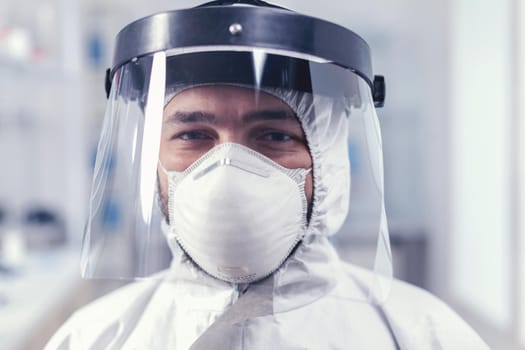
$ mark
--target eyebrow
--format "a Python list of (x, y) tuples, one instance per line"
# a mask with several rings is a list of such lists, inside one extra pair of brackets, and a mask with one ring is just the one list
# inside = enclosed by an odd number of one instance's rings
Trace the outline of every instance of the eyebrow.
[[(243, 123), (249, 123), (263, 121), (283, 120), (298, 121), (297, 117), (292, 111), (282, 110), (259, 110), (244, 115), (242, 118)], [(176, 111), (176, 112), (166, 117), (165, 122), (172, 123), (195, 123), (202, 122), (212, 124), (216, 124), (217, 120), (216, 116), (211, 113), (200, 111), (182, 112), (184, 111)]]
[(276, 120), (286, 120), (299, 121), (295, 115), (292, 111), (282, 110), (260, 110), (244, 115), (242, 119), (245, 123), (261, 121)]
[(185, 112), (181, 111), (178, 111), (170, 115), (166, 118), (166, 122), (181, 123), (188, 123), (203, 122), (212, 124), (216, 124), (216, 118), (214, 114), (200, 111)]

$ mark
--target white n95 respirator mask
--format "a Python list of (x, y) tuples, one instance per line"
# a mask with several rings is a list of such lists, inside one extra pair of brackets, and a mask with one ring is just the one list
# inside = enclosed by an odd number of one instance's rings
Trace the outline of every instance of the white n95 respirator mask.
[(177, 242), (193, 261), (209, 274), (224, 281), (238, 283), (249, 283), (263, 278), (274, 272), (284, 262), (298, 242), (304, 237), (307, 225), (307, 202), (304, 189), (305, 179), (310, 169), (290, 169), (283, 167), (261, 154), (240, 144), (224, 143), (213, 148), (182, 172), (168, 171), (161, 165), (168, 178), (168, 192), (169, 231), (166, 236), (170, 245)]

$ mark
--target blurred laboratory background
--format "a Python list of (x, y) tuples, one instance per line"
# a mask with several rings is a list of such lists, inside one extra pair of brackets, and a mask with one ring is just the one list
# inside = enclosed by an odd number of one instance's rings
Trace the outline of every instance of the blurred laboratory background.
[[(370, 43), (375, 73), (387, 76), (387, 103), (378, 112), (383, 134), (386, 198), (396, 276), (427, 289), (444, 300), (472, 325), (493, 349), (525, 349), (525, 2), (521, 0), (326, 0), (275, 0), (282, 6), (339, 23), (356, 31)], [(115, 35), (127, 22), (158, 11), (197, 5), (203, 1), (177, 0), (1, 0), (0, 11), (0, 348), (4, 350), (41, 349), (47, 340), (75, 309), (123, 284), (119, 281), (82, 281), (79, 276), (79, 256), (95, 153), (106, 102), (104, 87), (105, 69), (110, 66)], [(369, 241), (339, 242), (360, 254), (372, 254), (374, 247)], [(117, 200), (108, 207), (108, 221), (118, 221), (120, 206)]]

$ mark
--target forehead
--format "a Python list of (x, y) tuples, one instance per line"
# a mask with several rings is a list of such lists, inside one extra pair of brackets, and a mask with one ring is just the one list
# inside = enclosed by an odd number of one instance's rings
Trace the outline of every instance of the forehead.
[(165, 108), (165, 114), (169, 114), (179, 111), (186, 111), (199, 110), (216, 113), (242, 114), (251, 111), (264, 109), (267, 110), (281, 110), (293, 113), (292, 109), (280, 99), (266, 92), (249, 88), (235, 86), (221, 85), (212, 85), (208, 86), (200, 86), (187, 89), (175, 95), (167, 104)]

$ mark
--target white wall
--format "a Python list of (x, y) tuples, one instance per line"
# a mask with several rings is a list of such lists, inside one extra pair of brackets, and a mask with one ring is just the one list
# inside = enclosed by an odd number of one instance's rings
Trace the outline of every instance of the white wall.
[(516, 109), (516, 125), (517, 143), (518, 150), (516, 154), (517, 166), (516, 168), (517, 172), (518, 185), (517, 190), (518, 196), (516, 212), (516, 245), (518, 253), (516, 259), (516, 287), (515, 294), (518, 298), (517, 309), (518, 315), (517, 317), (516, 328), (521, 344), (525, 347), (525, 62), (525, 30), (525, 2), (516, 0), (514, 9), (515, 11), (515, 29), (517, 33), (514, 38), (515, 50), (515, 66), (518, 79), (516, 92), (514, 95), (516, 100), (514, 105)]
[(451, 293), (463, 304), (478, 312), (487, 320), (500, 327), (507, 327), (511, 321), (510, 244), (512, 224), (511, 181), (511, 163), (513, 155), (511, 132), (512, 107), (511, 62), (511, 27), (509, 23), (511, 7), (511, 1), (482, 1), (463, 0), (452, 3), (452, 23), (454, 30), (451, 39), (452, 72), (450, 86), (452, 100), (451, 119), (452, 145), (450, 166), (452, 171), (450, 260)]

